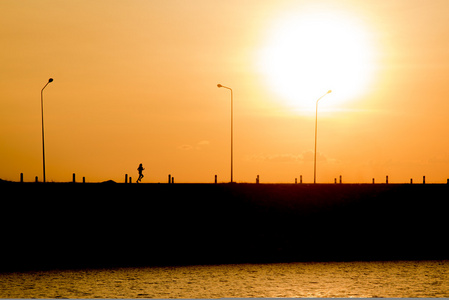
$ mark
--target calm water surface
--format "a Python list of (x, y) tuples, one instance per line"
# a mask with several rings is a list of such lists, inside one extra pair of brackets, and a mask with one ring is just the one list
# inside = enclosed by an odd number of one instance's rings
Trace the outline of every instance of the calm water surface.
[(305, 263), (253, 264), (200, 266), (129, 268), (90, 270), (72, 270), (12, 273), (0, 274), (0, 297), (5, 298), (179, 298), (258, 297), (449, 297), (449, 261), (398, 261), (394, 262), (351, 262)]

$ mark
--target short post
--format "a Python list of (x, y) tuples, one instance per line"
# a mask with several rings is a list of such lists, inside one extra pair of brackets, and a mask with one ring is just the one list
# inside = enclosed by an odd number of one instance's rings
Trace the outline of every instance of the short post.
[(217, 175), (215, 175), (215, 180), (214, 181), (216, 185), (217, 183)]
[(128, 174), (125, 174), (125, 184), (128, 183)]
[(300, 175), (300, 184), (304, 183), (303, 182), (302, 175)]
[(390, 183), (389, 182), (389, 179), (387, 174), (386, 179), (386, 184)]
[(168, 177), (168, 184), (172, 183), (171, 182), (171, 174), (169, 174)]
[(171, 183), (174, 184), (174, 177), (171, 178)]
[(20, 182), (23, 183), (23, 173), (20, 173)]
[(76, 182), (75, 179), (75, 173), (73, 173), (72, 176), (72, 182), (75, 183)]
[(426, 184), (425, 177), (424, 175), (423, 178), (423, 184)]
[(337, 178), (334, 178), (334, 184), (337, 184)]
[(375, 178), (372, 178), (372, 184), (375, 184)]
[(413, 178), (410, 178), (410, 184), (413, 184)]
[(295, 178), (295, 184), (297, 184), (297, 178)]
[(342, 175), (340, 175), (339, 178), (339, 183), (342, 184)]
[(38, 180), (38, 176), (35, 177), (35, 181), (37, 184)]
[(132, 183), (132, 177), (129, 177), (129, 183)]
[(85, 177), (83, 177), (83, 183), (85, 183)]
[(256, 180), (256, 184), (259, 184), (259, 175), (257, 175)]

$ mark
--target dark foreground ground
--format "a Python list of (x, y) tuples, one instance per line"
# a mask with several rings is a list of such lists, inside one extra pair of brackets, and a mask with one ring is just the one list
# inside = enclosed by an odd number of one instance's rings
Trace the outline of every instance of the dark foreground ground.
[(341, 185), (219, 184), (123, 184), (105, 183), (93, 184), (51, 183), (47, 184), (25, 183), (0, 183), (1, 197), (1, 238), (0, 271), (64, 268), (75, 268), (199, 264), (245, 263), (305, 261), (428, 259), (449, 259), (448, 232), (449, 185), (357, 185), (345, 184)]

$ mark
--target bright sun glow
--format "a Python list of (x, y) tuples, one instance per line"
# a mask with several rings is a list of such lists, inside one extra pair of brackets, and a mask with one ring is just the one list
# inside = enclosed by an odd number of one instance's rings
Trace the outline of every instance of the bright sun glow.
[(290, 108), (304, 113), (314, 111), (316, 100), (331, 89), (333, 93), (325, 97), (327, 109), (335, 110), (341, 108), (343, 102), (354, 99), (364, 93), (372, 77), (372, 51), (366, 30), (356, 19), (351, 19), (346, 15), (335, 13), (311, 12), (292, 14), (282, 16), (273, 26), (258, 59), (258, 65), (266, 80), (266, 85), (272, 89)]

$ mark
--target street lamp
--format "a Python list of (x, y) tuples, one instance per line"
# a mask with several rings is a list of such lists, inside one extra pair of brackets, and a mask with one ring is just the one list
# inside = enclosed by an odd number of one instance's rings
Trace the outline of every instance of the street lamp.
[(316, 102), (316, 112), (315, 129), (315, 143), (314, 160), (314, 184), (316, 184), (316, 164), (317, 146), (317, 119), (318, 103), (324, 96), (332, 92), (330, 89), (328, 92), (319, 98)]
[(217, 84), (217, 87), (220, 88), (225, 88), (230, 90), (231, 92), (231, 183), (233, 183), (233, 91), (231, 88), (224, 86), (220, 84)]
[(42, 144), (43, 162), (43, 180), (44, 184), (46, 182), (45, 163), (45, 156), (44, 137), (44, 123), (43, 104), (43, 92), (46, 86), (53, 81), (53, 78), (49, 78), (49, 79), (45, 86), (42, 88), (41, 93), (41, 107), (42, 125)]

